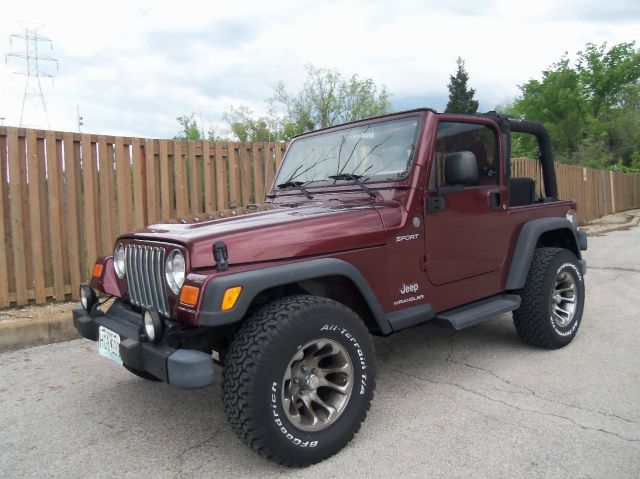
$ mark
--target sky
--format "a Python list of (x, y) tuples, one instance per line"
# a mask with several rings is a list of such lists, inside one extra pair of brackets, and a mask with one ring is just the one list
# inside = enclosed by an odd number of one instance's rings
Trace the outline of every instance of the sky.
[[(98, 2), (90, 0), (27, 0), (4, 2), (0, 19), (0, 53), (24, 50), (23, 43), (9, 35), (23, 33), (25, 25), (38, 26), (38, 33), (53, 41), (40, 43), (41, 52), (59, 61), (41, 63), (41, 69), (55, 76), (41, 79), (51, 129), (78, 132), (77, 107), (83, 119), (83, 131), (99, 134), (171, 138), (180, 131), (176, 116), (193, 113), (198, 122), (224, 130), (222, 114), (232, 106), (246, 105), (257, 114), (264, 114), (275, 85), (281, 80), (290, 91), (300, 90), (305, 78), (305, 65), (335, 69), (346, 77), (356, 74), (388, 87), (394, 111), (426, 106), (442, 111), (447, 103), (449, 75), (455, 72), (456, 57), (463, 57), (482, 112), (516, 99), (519, 86), (536, 77), (566, 52), (573, 56), (589, 42), (614, 44), (635, 41), (640, 45), (640, 0), (571, 0), (555, 1), (483, 0), (307, 1), (303, 0), (225, 1), (114, 0)], [(26, 78), (12, 73), (25, 68), (18, 59), (11, 57), (0, 63), (0, 119), (0, 124), (19, 126)], [(24, 125), (46, 126), (42, 108), (31, 97), (25, 108)]]

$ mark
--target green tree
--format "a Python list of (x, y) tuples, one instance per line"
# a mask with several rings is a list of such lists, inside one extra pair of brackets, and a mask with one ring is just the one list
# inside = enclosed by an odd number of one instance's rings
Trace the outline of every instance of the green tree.
[[(575, 62), (571, 62), (567, 54), (541, 74), (543, 78), (530, 80), (520, 87), (521, 94), (512, 104), (499, 108), (511, 116), (543, 122), (550, 133), (556, 156), (561, 161), (577, 163), (587, 166), (603, 168), (630, 168), (633, 162), (634, 154), (640, 150), (640, 53), (632, 43), (624, 43), (608, 48), (606, 43), (600, 46), (588, 43), (583, 51), (577, 52)], [(513, 155), (534, 154), (535, 144), (529, 139), (514, 140)]]
[(391, 111), (390, 96), (384, 85), (378, 86), (371, 78), (361, 78), (356, 74), (345, 80), (340, 73), (334, 70), (306, 65), (307, 77), (302, 89), (298, 92), (289, 92), (282, 82), (278, 83), (269, 102), (274, 111), (282, 111), (280, 128), (284, 136), (290, 137), (307, 131), (388, 113)]
[(587, 44), (585, 50), (578, 52), (576, 70), (580, 76), (580, 80), (587, 98), (592, 109), (592, 114), (596, 117), (600, 114), (622, 106), (624, 101), (628, 97), (630, 88), (637, 85), (638, 79), (640, 79), (640, 53), (635, 50), (634, 42), (615, 45), (608, 50), (606, 42), (601, 47), (591, 43)]
[(195, 114), (191, 113), (190, 115), (181, 115), (176, 118), (180, 126), (180, 131), (173, 139), (190, 140), (206, 140), (210, 141), (225, 140), (226, 138), (218, 136), (214, 128), (210, 125), (206, 133), (198, 127), (197, 121), (194, 118)]
[[(356, 74), (345, 80), (338, 71), (306, 65), (307, 77), (302, 89), (298, 92), (289, 92), (282, 81), (277, 84), (271, 97), (266, 100), (270, 107), (267, 115), (258, 117), (245, 105), (233, 106), (222, 115), (228, 126), (228, 135), (243, 141), (288, 141), (298, 134), (316, 129), (384, 114), (391, 112), (390, 95), (384, 85), (377, 85), (371, 78), (361, 78)], [(177, 117), (181, 130), (176, 139), (200, 139), (203, 133), (199, 131), (193, 114)], [(210, 136), (215, 137), (212, 131)]]
[(198, 127), (196, 120), (194, 118), (195, 115), (193, 113), (190, 115), (181, 115), (176, 118), (179, 124), (181, 129), (179, 133), (173, 139), (194, 140), (201, 140), (202, 136), (201, 132)]
[(231, 134), (243, 142), (264, 141), (282, 141), (282, 133), (279, 128), (278, 119), (272, 115), (265, 117), (254, 118), (254, 114), (245, 104), (238, 107), (231, 107), (228, 111), (223, 114), (223, 118), (229, 126)]
[(587, 109), (580, 86), (579, 76), (575, 69), (571, 68), (567, 58), (563, 57), (560, 62), (552, 65), (548, 70), (543, 72), (541, 81), (531, 80), (521, 87), (522, 95), (515, 105), (518, 116), (529, 119), (535, 119), (545, 124), (553, 140), (554, 151), (558, 154), (565, 155), (576, 150), (582, 138), (582, 134), (587, 122), (586, 117)]
[(456, 74), (450, 76), (450, 81), (448, 85), (449, 93), (449, 99), (445, 111), (447, 113), (476, 114), (480, 103), (474, 99), (475, 90), (468, 86), (469, 76), (465, 68), (465, 61), (459, 56), (456, 61), (457, 67)]

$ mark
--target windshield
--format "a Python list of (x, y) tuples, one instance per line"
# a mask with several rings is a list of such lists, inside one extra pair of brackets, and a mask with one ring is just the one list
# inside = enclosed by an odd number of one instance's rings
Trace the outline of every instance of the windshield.
[(297, 140), (291, 144), (277, 177), (275, 184), (281, 187), (300, 185), (320, 186), (325, 183), (332, 184), (341, 181), (351, 181), (355, 178), (362, 182), (374, 182), (395, 181), (407, 177), (412, 162), (421, 117), (410, 117), (346, 129)]

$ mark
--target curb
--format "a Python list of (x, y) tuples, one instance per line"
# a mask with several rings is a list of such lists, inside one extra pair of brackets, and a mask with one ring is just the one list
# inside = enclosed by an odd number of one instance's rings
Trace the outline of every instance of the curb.
[(48, 344), (76, 339), (80, 337), (73, 325), (73, 321), (69, 313), (63, 313), (48, 318), (7, 320), (0, 322), (0, 353), (35, 346)]
[(589, 236), (594, 236), (620, 230), (625, 230), (640, 224), (640, 214), (638, 214), (625, 223), (608, 226), (601, 225), (597, 224), (587, 224), (581, 227), (587, 234)]

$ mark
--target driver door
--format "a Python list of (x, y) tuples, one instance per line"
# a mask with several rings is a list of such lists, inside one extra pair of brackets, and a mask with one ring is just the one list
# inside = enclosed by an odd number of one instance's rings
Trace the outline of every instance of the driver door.
[[(427, 276), (433, 285), (442, 285), (493, 272), (500, 267), (504, 259), (509, 238), (502, 228), (506, 223), (506, 206), (503, 202), (505, 189), (501, 184), (502, 177), (498, 131), (489, 123), (477, 122), (441, 121), (438, 126), (436, 152), (432, 162), (429, 189), (431, 194), (439, 198), (434, 208), (432, 200), (425, 216), (425, 236), (427, 256)], [(445, 160), (450, 153), (469, 152), (474, 154), (477, 164), (477, 178), (472, 184), (450, 185), (446, 183)]]

